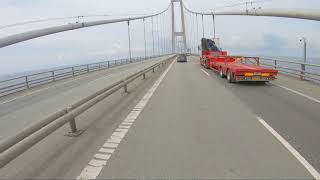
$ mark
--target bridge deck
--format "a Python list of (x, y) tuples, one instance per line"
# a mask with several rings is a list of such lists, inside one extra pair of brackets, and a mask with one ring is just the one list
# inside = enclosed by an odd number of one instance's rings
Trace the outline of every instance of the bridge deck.
[[(265, 85), (252, 83), (230, 84), (210, 71), (203, 70), (195, 59), (184, 64), (175, 63), (153, 94), (123, 139), (103, 168), (99, 167), (102, 157), (98, 154), (106, 154), (99, 151), (104, 144), (144, 95), (149, 93), (149, 89), (156, 76), (147, 79), (143, 86), (134, 88), (127, 96), (121, 93), (117, 96), (109, 98), (78, 118), (80, 128), (87, 130), (78, 138), (63, 137), (68, 127), (64, 127), (18, 158), (0, 171), (0, 177), (9, 178), (72, 178), (90, 176), (100, 178), (267, 178), (295, 178), (304, 179), (312, 177), (303, 165), (260, 123), (256, 117), (261, 117), (291, 144), (319, 171), (320, 147), (318, 141), (320, 134), (319, 110), (320, 104), (312, 100), (288, 90), (275, 85), (279, 84), (302, 92), (307, 86), (298, 86), (294, 79), (285, 80), (286, 76), (274, 83)], [(318, 98), (319, 92), (307, 91), (307, 95)]]

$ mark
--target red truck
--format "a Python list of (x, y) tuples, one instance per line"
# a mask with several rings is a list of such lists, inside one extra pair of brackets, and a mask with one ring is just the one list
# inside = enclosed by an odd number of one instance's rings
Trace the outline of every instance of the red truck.
[(215, 41), (210, 39), (202, 38), (201, 42), (202, 54), (200, 58), (200, 64), (206, 68), (211, 69), (219, 73), (221, 78), (227, 77), (229, 83), (246, 81), (267, 82), (273, 80), (275, 80), (278, 73), (278, 71), (274, 69), (269, 68), (260, 66), (259, 57), (232, 56), (228, 55), (227, 51), (223, 51), (216, 45)]

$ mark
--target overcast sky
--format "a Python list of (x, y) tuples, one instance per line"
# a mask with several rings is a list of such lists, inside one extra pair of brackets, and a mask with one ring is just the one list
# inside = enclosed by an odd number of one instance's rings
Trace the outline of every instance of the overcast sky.
[[(93, 62), (119, 57), (128, 57), (127, 28), (126, 23), (121, 23), (88, 28), (52, 35), (25, 42), (0, 49), (0, 75), (60, 66)], [(234, 54), (240, 54), (302, 57), (302, 43), (298, 41), (303, 35), (308, 41), (308, 56), (313, 57), (320, 57), (320, 22), (304, 20), (264, 17), (231, 17), (222, 16), (217, 17), (216, 26), (217, 34), (220, 38), (223, 49), (227, 50)], [(160, 11), (168, 6), (170, 0), (125, 0), (121, 1), (99, 0), (16, 0), (0, 0), (0, 26), (33, 20), (60, 17), (84, 15), (104, 14), (123, 15), (151, 13)], [(270, 8), (297, 8), (320, 9), (320, 0), (272, 0), (258, 4), (254, 4), (255, 7)], [(49, 26), (59, 25), (77, 21), (77, 19), (69, 19), (0, 29), (0, 38), (8, 35)], [(191, 9), (203, 10), (245, 1), (237, 0), (184, 0), (185, 4)], [(131, 24), (133, 56), (143, 56), (143, 21), (136, 21)], [(160, 19), (162, 37), (169, 43), (170, 33), (170, 14), (168, 13)], [(213, 37), (212, 18), (208, 16), (205, 20), (205, 37)], [(151, 27), (150, 20), (146, 20), (147, 32), (148, 55), (152, 55)], [(88, 18), (84, 20), (93, 20), (120, 17), (118, 15), (108, 17)], [(190, 17), (187, 13), (187, 29), (189, 33), (196, 29), (190, 29)], [(202, 35), (201, 25), (198, 33)], [(244, 7), (233, 7), (239, 9)]]

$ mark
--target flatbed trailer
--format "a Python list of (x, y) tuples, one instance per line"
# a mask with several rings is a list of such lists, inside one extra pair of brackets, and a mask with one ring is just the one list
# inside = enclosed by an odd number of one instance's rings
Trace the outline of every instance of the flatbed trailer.
[(229, 83), (247, 81), (266, 82), (270, 81), (275, 80), (278, 73), (278, 70), (260, 66), (260, 61), (259, 57), (234, 56), (229, 56), (227, 51), (223, 51), (216, 47), (214, 41), (208, 39), (202, 38), (202, 55), (200, 58), (200, 64), (206, 68), (213, 70), (219, 73), (219, 76), (222, 78), (226, 77)]

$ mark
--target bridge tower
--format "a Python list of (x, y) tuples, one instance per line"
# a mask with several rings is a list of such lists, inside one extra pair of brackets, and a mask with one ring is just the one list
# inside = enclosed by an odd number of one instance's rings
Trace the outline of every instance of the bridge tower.
[[(182, 37), (183, 39), (182, 44), (183, 42), (183, 52), (186, 52), (186, 45), (187, 47), (186, 40), (186, 32), (185, 23), (184, 14), (183, 1), (181, 0), (173, 0), (171, 1), (172, 15), (172, 49), (173, 53), (176, 53), (177, 43), (177, 39), (178, 37)], [(181, 16), (181, 22), (176, 22), (175, 15), (175, 3), (179, 3), (180, 10)], [(181, 23), (181, 31), (176, 31), (176, 23)]]

